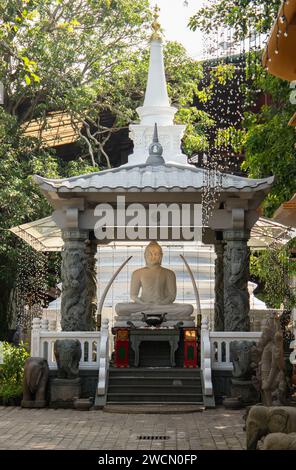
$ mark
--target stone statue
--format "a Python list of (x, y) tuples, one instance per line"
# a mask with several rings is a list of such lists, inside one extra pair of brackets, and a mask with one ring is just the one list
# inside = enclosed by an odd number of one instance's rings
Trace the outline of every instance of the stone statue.
[(252, 352), (252, 348), (256, 343), (249, 341), (233, 341), (230, 346), (231, 358), (233, 365), (233, 370), (232, 374), (234, 378), (242, 380), (250, 380), (252, 375), (254, 374)]
[(263, 437), (273, 433), (283, 433), (288, 435), (296, 432), (296, 408), (285, 406), (277, 407), (253, 406), (249, 411), (246, 422), (246, 430), (247, 450), (256, 450), (258, 441)]
[(254, 359), (254, 354), (253, 349), (256, 343), (249, 341), (232, 341), (230, 347), (231, 358), (233, 365), (233, 369), (231, 383), (231, 397), (239, 400), (241, 404), (245, 406), (257, 403), (259, 398), (258, 394), (253, 385), (252, 378), (255, 374)]
[(48, 380), (49, 372), (48, 363), (44, 358), (40, 357), (31, 357), (26, 360), (24, 368), (23, 393), (23, 398), (21, 404), (22, 407), (29, 408), (42, 408), (46, 406), (46, 388)]
[(178, 321), (183, 320), (184, 326), (193, 326), (193, 321), (191, 316), (193, 312), (193, 305), (174, 303), (176, 296), (176, 277), (174, 272), (161, 266), (163, 254), (161, 247), (156, 241), (152, 241), (147, 246), (144, 254), (146, 263), (146, 267), (137, 270), (133, 272), (131, 280), (130, 294), (132, 302), (126, 303), (118, 303), (115, 307), (117, 318), (116, 326), (123, 326), (124, 322), (131, 320), (137, 326), (144, 324), (142, 320), (143, 318), (142, 311), (146, 314), (159, 314), (166, 313), (166, 320), (163, 324), (174, 324)]
[[(263, 329), (261, 337), (256, 347), (255, 351), (257, 355), (257, 386), (261, 393), (263, 405), (268, 406), (285, 404), (286, 400), (287, 387), (285, 373), (283, 342), (283, 336), (280, 329), (279, 320), (271, 316), (266, 323)], [(254, 384), (256, 387), (256, 382)]]
[(296, 433), (294, 432), (288, 434), (280, 433), (272, 433), (268, 435), (265, 437), (263, 445), (262, 450), (296, 450)]
[(56, 358), (58, 370), (57, 378), (65, 379), (74, 379), (78, 377), (79, 373), (79, 363), (82, 354), (81, 345), (79, 341), (74, 339), (66, 339), (62, 340), (56, 340), (54, 344), (54, 353)]

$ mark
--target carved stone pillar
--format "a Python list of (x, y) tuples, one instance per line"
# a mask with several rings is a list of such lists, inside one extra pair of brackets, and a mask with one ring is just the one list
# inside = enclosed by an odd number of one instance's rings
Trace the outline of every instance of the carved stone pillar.
[(61, 312), (61, 326), (63, 331), (87, 331), (89, 328), (88, 320), (86, 315), (87, 311), (87, 258), (85, 250), (85, 242), (88, 238), (88, 232), (74, 229), (64, 229), (62, 233), (64, 244), (64, 249), (62, 253), (62, 289)]
[(215, 243), (215, 251), (216, 255), (215, 266), (215, 298), (214, 321), (214, 331), (224, 331), (224, 270), (224, 261), (223, 263), (224, 245), (220, 240)]
[(249, 250), (247, 243), (249, 236), (249, 232), (242, 229), (224, 230), (223, 235), (225, 244), (224, 253), (224, 325), (225, 331), (250, 331), (249, 310), (249, 294), (248, 290), (249, 268)]
[(97, 251), (97, 244), (95, 240), (87, 240), (86, 243), (87, 269), (87, 296), (86, 319), (87, 323), (89, 326), (89, 331), (95, 331), (97, 326), (100, 330), (100, 319), (98, 319), (98, 325), (96, 323), (97, 299), (97, 293), (96, 260), (95, 256)]

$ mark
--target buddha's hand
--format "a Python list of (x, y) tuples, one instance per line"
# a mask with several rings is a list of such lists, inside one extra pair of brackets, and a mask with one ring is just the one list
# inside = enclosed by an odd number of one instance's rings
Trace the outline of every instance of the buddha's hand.
[(136, 296), (132, 296), (131, 298), (133, 302), (137, 303), (138, 304), (142, 304), (142, 305), (146, 303), (144, 302), (140, 299), (140, 298)]
[(174, 297), (172, 296), (169, 296), (165, 297), (166, 298), (160, 300), (159, 303), (159, 304), (164, 305), (172, 304), (174, 301)]

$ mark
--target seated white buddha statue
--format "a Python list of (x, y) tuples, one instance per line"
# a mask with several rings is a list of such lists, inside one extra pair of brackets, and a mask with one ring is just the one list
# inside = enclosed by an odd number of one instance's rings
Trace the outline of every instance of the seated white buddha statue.
[(188, 321), (192, 324), (192, 320), (193, 306), (189, 304), (174, 303), (176, 296), (176, 277), (174, 272), (161, 266), (163, 254), (162, 249), (157, 242), (153, 241), (147, 245), (144, 255), (146, 266), (133, 272), (131, 280), (130, 295), (132, 302), (124, 303), (119, 303), (114, 307), (117, 314), (117, 321), (138, 320), (143, 320), (142, 311), (146, 314), (159, 314), (166, 313), (165, 323), (188, 320), (183, 326), (189, 326)]

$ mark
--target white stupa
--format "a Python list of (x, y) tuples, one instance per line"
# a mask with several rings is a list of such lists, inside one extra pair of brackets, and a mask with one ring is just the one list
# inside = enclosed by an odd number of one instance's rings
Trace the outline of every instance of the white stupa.
[(140, 118), (140, 124), (131, 124), (129, 127), (131, 140), (134, 142), (134, 149), (132, 154), (128, 158), (128, 165), (137, 165), (146, 162), (149, 146), (152, 141), (153, 132), (155, 123), (157, 123), (159, 139), (163, 148), (163, 157), (166, 162), (171, 162), (189, 165), (187, 162), (187, 156), (182, 153), (181, 148), (181, 140), (185, 131), (186, 125), (174, 125), (174, 117), (178, 109), (171, 106), (168, 96), (163, 56), (163, 43), (160, 31), (160, 25), (158, 21), (158, 10), (156, 7), (152, 27), (153, 31), (150, 42), (150, 57), (148, 77), (144, 102), (143, 106), (137, 108), (137, 112)]

